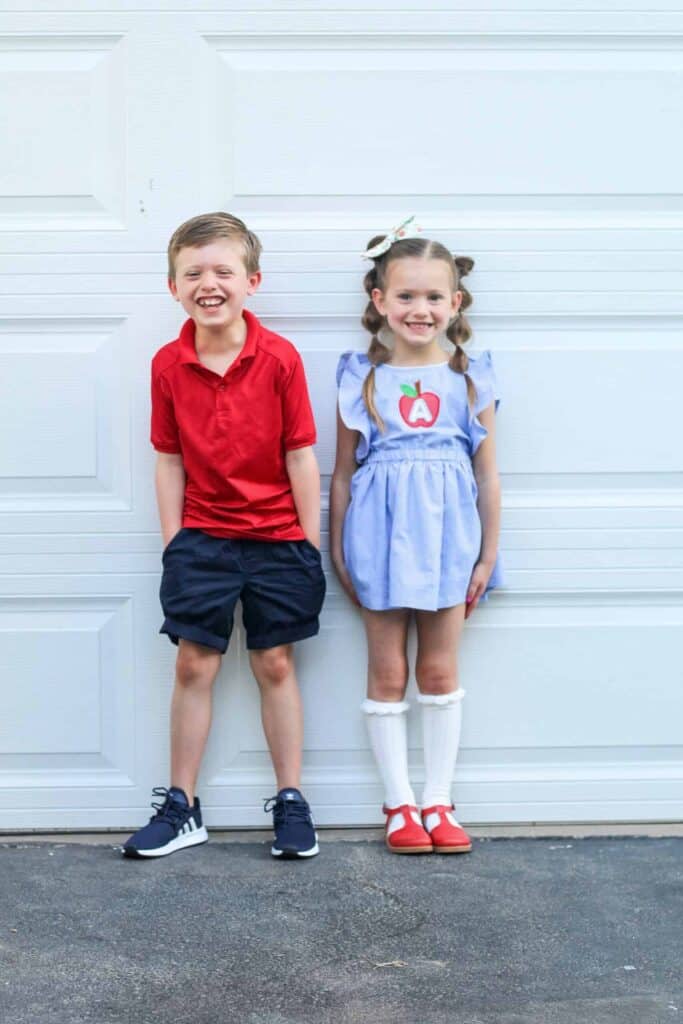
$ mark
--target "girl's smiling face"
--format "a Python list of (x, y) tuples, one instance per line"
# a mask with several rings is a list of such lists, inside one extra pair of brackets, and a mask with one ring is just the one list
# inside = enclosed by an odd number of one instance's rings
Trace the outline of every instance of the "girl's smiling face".
[(455, 291), (451, 267), (442, 259), (414, 257), (405, 257), (390, 262), (386, 272), (385, 290), (374, 289), (371, 296), (374, 304), (394, 336), (394, 360), (399, 363), (417, 356), (431, 358), (437, 354), (439, 336), (444, 333), (459, 308), (462, 298), (461, 292)]

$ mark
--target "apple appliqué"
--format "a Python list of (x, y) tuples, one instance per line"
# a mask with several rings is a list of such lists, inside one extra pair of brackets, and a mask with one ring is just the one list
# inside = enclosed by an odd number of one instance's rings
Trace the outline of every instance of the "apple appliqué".
[(421, 392), (421, 381), (416, 381), (414, 386), (406, 384), (400, 385), (403, 396), (399, 401), (399, 411), (405, 423), (411, 427), (430, 427), (435, 423), (438, 417), (440, 406), (440, 399), (434, 392)]

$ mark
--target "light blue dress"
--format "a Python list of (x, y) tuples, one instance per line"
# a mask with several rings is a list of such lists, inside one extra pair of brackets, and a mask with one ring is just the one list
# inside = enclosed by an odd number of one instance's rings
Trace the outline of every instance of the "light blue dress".
[[(478, 419), (478, 413), (498, 400), (490, 352), (470, 357), (468, 372), (478, 396), (472, 410), (468, 403), (465, 377), (445, 364), (415, 367), (378, 365), (375, 375), (375, 405), (386, 427), (382, 433), (366, 411), (361, 392), (371, 365), (365, 355), (349, 351), (341, 357), (337, 372), (340, 414), (347, 427), (361, 434), (355, 457), (360, 464), (351, 481), (351, 498), (343, 525), (343, 548), (345, 563), (362, 606), (375, 611), (403, 607), (431, 611), (463, 603), (481, 545), (481, 525), (476, 505), (477, 491), (471, 459), (487, 432)], [(497, 562), (486, 590), (502, 583), (500, 567)]]

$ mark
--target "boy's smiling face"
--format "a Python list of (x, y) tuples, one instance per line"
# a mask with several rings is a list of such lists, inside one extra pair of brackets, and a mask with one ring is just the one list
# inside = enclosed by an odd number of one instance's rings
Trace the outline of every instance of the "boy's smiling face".
[(219, 238), (205, 245), (180, 249), (175, 259), (175, 277), (168, 281), (170, 292), (181, 304), (185, 311), (199, 327), (215, 330), (225, 329), (242, 317), (242, 312), (247, 296), (255, 293), (261, 281), (261, 272), (249, 274), (246, 270), (244, 248), (240, 241), (227, 238)]

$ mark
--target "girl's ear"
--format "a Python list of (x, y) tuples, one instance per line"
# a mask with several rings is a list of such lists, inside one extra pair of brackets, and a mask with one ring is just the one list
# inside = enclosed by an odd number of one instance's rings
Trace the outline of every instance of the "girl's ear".
[(457, 291), (452, 294), (452, 312), (454, 316), (457, 314), (460, 309), (462, 302), (463, 295), (461, 291)]
[(380, 289), (376, 288), (371, 291), (370, 297), (380, 315), (385, 317), (385, 306), (383, 293)]

